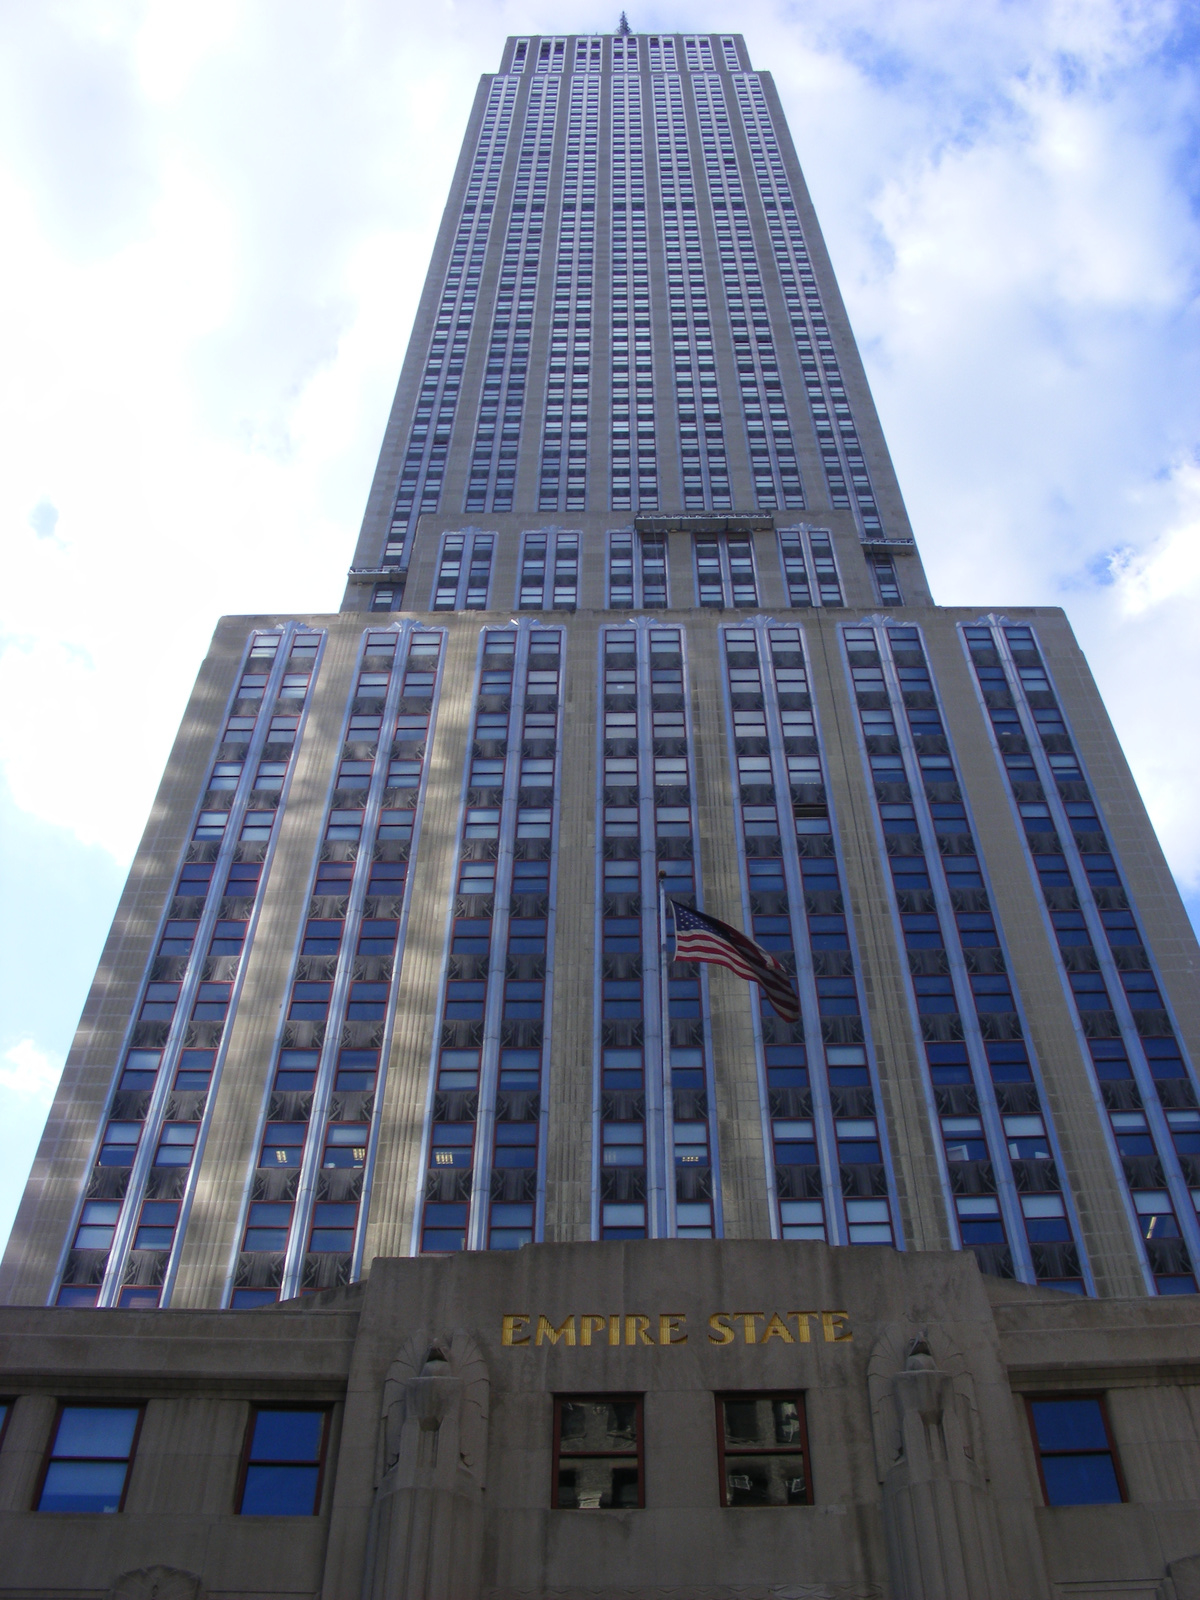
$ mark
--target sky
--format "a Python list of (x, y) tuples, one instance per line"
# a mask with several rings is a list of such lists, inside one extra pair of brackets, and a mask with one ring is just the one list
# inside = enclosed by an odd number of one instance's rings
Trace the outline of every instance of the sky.
[[(336, 608), (438, 222), (479, 74), (496, 70), (507, 33), (610, 31), (618, 15), (574, 0), (85, 0), (0, 0), (0, 1088), (0, 1238), (5, 1238), (99, 953), (196, 670), (219, 614)], [(1200, 13), (1184, 0), (753, 0), (634, 4), (628, 15), (635, 32), (742, 29), (755, 66), (773, 71), (860, 345), (938, 603), (1064, 606), (1091, 662), (1192, 917), (1200, 921), (1200, 738), (1200, 480)]]

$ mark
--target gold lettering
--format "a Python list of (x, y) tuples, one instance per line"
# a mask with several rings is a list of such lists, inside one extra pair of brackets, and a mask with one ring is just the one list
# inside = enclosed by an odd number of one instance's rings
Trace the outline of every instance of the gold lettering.
[(709, 1329), (708, 1342), (715, 1345), (725, 1345), (734, 1341), (734, 1333), (730, 1325), (731, 1319), (730, 1314), (724, 1313), (715, 1313), (710, 1316), (708, 1320)]
[[(653, 1331), (654, 1317), (645, 1313), (568, 1314), (557, 1327), (545, 1314), (538, 1314), (532, 1340), (529, 1326), (535, 1320), (530, 1313), (511, 1313), (503, 1315), (501, 1343), (506, 1347), (553, 1345), (584, 1346), (607, 1342), (610, 1347), (665, 1346), (683, 1345), (689, 1341), (686, 1313), (657, 1313), (657, 1342)], [(743, 1322), (743, 1343), (765, 1345), (775, 1338), (786, 1344), (813, 1342), (813, 1323), (819, 1318), (824, 1342), (837, 1343), (853, 1341), (848, 1312), (841, 1310), (793, 1310), (785, 1313), (758, 1311), (716, 1312), (708, 1316), (707, 1343), (720, 1346), (735, 1342), (735, 1322)], [(759, 1320), (765, 1323), (761, 1339), (757, 1336)]]
[(574, 1315), (569, 1315), (557, 1329), (552, 1324), (544, 1315), (539, 1315), (535, 1337), (535, 1345), (540, 1346), (545, 1338), (556, 1345), (561, 1337), (568, 1346), (576, 1345), (576, 1331)]
[[(687, 1320), (685, 1314), (659, 1314), (659, 1344), (664, 1345), (680, 1344), (688, 1342), (688, 1333), (682, 1330), (681, 1325)], [(675, 1338), (676, 1333), (681, 1333), (681, 1337)]]

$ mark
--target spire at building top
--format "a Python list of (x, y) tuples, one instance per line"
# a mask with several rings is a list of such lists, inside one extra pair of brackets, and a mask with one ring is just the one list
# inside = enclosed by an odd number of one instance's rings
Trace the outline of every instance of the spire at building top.
[(619, 20), (617, 32), (617, 37), (627, 37), (631, 35), (631, 31), (626, 14), (623, 10)]

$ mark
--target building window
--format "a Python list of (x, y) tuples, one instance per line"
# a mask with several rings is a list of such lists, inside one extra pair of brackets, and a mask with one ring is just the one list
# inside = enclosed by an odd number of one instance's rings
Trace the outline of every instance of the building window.
[(903, 603), (894, 560), (888, 553), (878, 553), (868, 557), (868, 563), (874, 574), (880, 599), (885, 605), (899, 605)]
[(318, 1510), (324, 1454), (328, 1429), (328, 1412), (323, 1409), (257, 1408), (253, 1412), (238, 1507), (241, 1515), (314, 1516)]
[(558, 1509), (632, 1509), (644, 1506), (642, 1396), (629, 1395), (571, 1395), (554, 1397), (554, 1469), (551, 1506)]
[(753, 608), (758, 602), (752, 540), (746, 535), (699, 536), (695, 541), (696, 576), (699, 605), (703, 608)]
[(120, 1407), (63, 1405), (59, 1411), (36, 1506), (39, 1511), (111, 1514), (122, 1510), (132, 1460), (143, 1413), (142, 1405)]
[(1038, 1457), (1040, 1481), (1047, 1506), (1121, 1503), (1126, 1497), (1103, 1399), (1094, 1395), (1026, 1399), (1030, 1425)]
[(634, 607), (655, 609), (667, 606), (667, 548), (665, 536), (657, 533), (643, 534), (618, 531), (609, 534), (608, 603), (610, 608)]
[(444, 537), (440, 563), (431, 604), (431, 610), (483, 610), (487, 608), (488, 591), (495, 535), (489, 533), (473, 535), (468, 562), (465, 535), (453, 533)]
[(804, 1505), (812, 1502), (803, 1396), (798, 1393), (739, 1394), (717, 1396), (717, 1425), (721, 1504), (727, 1507)]

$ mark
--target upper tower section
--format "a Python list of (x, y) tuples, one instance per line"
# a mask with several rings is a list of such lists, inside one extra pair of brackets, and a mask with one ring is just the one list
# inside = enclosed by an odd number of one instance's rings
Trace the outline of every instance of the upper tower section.
[(871, 564), (905, 554), (906, 598), (928, 600), (907, 516), (848, 320), (770, 74), (753, 71), (740, 34), (511, 37), (497, 73), (480, 80), (384, 439), (344, 603), (350, 609), (396, 606), (417, 547), (470, 528), (505, 534), (557, 526), (578, 530), (585, 542), (610, 529), (722, 531), (821, 524), (841, 555)]

